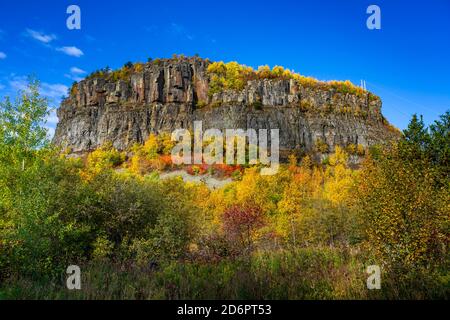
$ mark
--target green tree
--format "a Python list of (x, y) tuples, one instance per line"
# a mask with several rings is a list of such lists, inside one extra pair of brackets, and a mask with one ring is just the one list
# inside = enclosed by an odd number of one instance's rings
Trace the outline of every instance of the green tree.
[(408, 126), (408, 128), (403, 131), (403, 137), (400, 143), (400, 151), (403, 157), (410, 159), (420, 159), (426, 157), (430, 142), (430, 136), (428, 130), (424, 124), (422, 115), (419, 117), (415, 114), (414, 114)]
[(434, 164), (438, 166), (442, 172), (443, 175), (448, 177), (450, 174), (450, 111), (448, 111), (440, 117), (440, 119), (430, 126), (430, 137), (429, 150), (430, 156)]
[(48, 114), (48, 100), (40, 95), (39, 89), (40, 87), (39, 81), (30, 77), (29, 82), (26, 89), (19, 91), (14, 103), (9, 97), (4, 98), (0, 103), (0, 157), (2, 163), (21, 164), (23, 170), (25, 167), (25, 162), (31, 159), (37, 150), (48, 145), (47, 135), (47, 131), (43, 126), (45, 123), (45, 119)]
[(128, 62), (124, 64), (124, 68), (131, 69), (133, 68), (134, 64), (130, 61), (128, 61)]
[(381, 260), (391, 266), (409, 269), (419, 267), (433, 268), (440, 265), (446, 258), (449, 237), (448, 228), (450, 217), (448, 206), (450, 193), (448, 175), (443, 175), (441, 171), (449, 169), (438, 166), (432, 161), (433, 155), (445, 155), (448, 144), (448, 114), (434, 125), (431, 135), (421, 119), (414, 115), (399, 144), (388, 150), (383, 150), (376, 159), (369, 158), (366, 162), (359, 181), (359, 197), (361, 213), (366, 224), (366, 233), (369, 249)]

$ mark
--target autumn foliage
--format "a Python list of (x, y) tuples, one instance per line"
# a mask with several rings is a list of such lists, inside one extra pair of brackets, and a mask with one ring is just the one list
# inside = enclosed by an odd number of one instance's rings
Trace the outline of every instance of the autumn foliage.
[(293, 80), (302, 86), (311, 88), (325, 89), (323, 90), (334, 89), (336, 92), (353, 94), (358, 96), (362, 96), (367, 93), (370, 99), (376, 100), (378, 97), (368, 93), (363, 89), (355, 85), (349, 81), (321, 81), (314, 78), (301, 75), (281, 66), (274, 66), (272, 69), (268, 66), (259, 66), (257, 70), (247, 66), (234, 62), (225, 63), (221, 61), (210, 63), (207, 70), (211, 77), (209, 95), (226, 90), (232, 90), (241, 91), (246, 86), (248, 81), (260, 79)]
[[(170, 160), (171, 141), (167, 135), (150, 135), (144, 143), (124, 152), (116, 150), (110, 143), (81, 158), (58, 152), (45, 141), (45, 132), (39, 127), (48, 107), (33, 84), (15, 104), (8, 100), (1, 103), (0, 114), (0, 298), (72, 298), (193, 299), (203, 298), (234, 299), (421, 299), (448, 298), (449, 276), (450, 185), (449, 180), (449, 112), (427, 129), (420, 118), (414, 117), (400, 141), (362, 151), (358, 146), (337, 147), (329, 151), (327, 161), (322, 162), (313, 151), (301, 158), (291, 155), (275, 176), (261, 176), (259, 165), (179, 167), (175, 169), (229, 179), (227, 185), (212, 189), (203, 183), (185, 182), (181, 177), (165, 178), (159, 175), (175, 168)], [(78, 292), (69, 292), (63, 280), (67, 266), (75, 263), (82, 266), (86, 287)], [(367, 291), (365, 268), (368, 264), (382, 267), (382, 290)], [(223, 66), (217, 66), (220, 72), (236, 74)], [(286, 72), (280, 68), (271, 71), (278, 77)], [(265, 77), (269, 70), (263, 67), (259, 72)], [(361, 155), (360, 162), (354, 164), (355, 155)]]
[(243, 249), (247, 250), (251, 248), (258, 229), (264, 225), (264, 217), (262, 211), (259, 207), (248, 204), (244, 206), (234, 205), (226, 209), (222, 216), (223, 224), (223, 231), (230, 240), (239, 242)]

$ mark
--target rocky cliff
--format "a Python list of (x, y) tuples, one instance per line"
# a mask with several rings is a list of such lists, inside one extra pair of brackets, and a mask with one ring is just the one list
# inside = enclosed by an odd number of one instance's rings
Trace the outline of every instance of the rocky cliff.
[(236, 128), (271, 129), (280, 129), (280, 149), (285, 150), (301, 149), (310, 151), (318, 140), (326, 142), (331, 149), (336, 145), (360, 144), (366, 147), (395, 138), (397, 134), (386, 122), (381, 113), (381, 100), (367, 91), (360, 94), (342, 92), (331, 87), (303, 85), (294, 79), (256, 79), (248, 81), (242, 90), (225, 90), (211, 94), (210, 87), (211, 76), (207, 70), (209, 61), (198, 58), (161, 59), (142, 65), (139, 71), (134, 70), (126, 79), (111, 79), (107, 77), (91, 77), (76, 84), (68, 98), (63, 101), (58, 111), (59, 121), (53, 143), (64, 148), (70, 147), (73, 152), (84, 152), (97, 148), (109, 140), (118, 150), (125, 150), (136, 142), (143, 143), (150, 133), (171, 132), (178, 128), (187, 128), (191, 129), (195, 120), (202, 120), (204, 130), (209, 128), (228, 129)]

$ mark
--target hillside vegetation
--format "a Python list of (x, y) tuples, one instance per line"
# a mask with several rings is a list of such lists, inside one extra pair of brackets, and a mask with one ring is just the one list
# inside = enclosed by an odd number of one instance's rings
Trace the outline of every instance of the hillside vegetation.
[[(350, 80), (342, 81), (333, 80), (329, 81), (323, 81), (310, 77), (299, 74), (281, 66), (275, 66), (271, 69), (268, 65), (260, 66), (256, 70), (252, 68), (234, 61), (226, 63), (222, 61), (218, 62), (211, 62), (207, 59), (208, 64), (207, 71), (210, 76), (209, 91), (209, 95), (226, 90), (231, 90), (240, 91), (244, 89), (248, 81), (257, 80), (293, 80), (301, 86), (326, 90), (333, 89), (337, 92), (353, 94), (359, 96), (367, 94), (372, 101), (380, 98), (356, 85), (354, 85)], [(170, 59), (154, 59), (149, 58), (147, 63), (139, 62), (127, 62), (120, 68), (114, 70), (109, 67), (97, 70), (91, 73), (85, 78), (86, 80), (99, 78), (114, 82), (121, 80), (129, 82), (132, 74), (142, 72), (146, 65), (159, 65), (166, 61), (178, 61), (194, 59), (201, 59), (197, 57), (188, 58), (183, 55), (175, 55)], [(76, 94), (77, 86), (77, 81), (72, 85), (71, 94)]]
[[(0, 105), (0, 299), (337, 299), (426, 299), (449, 298), (450, 162), (450, 111), (429, 128), (415, 115), (400, 141), (388, 146), (363, 150), (357, 146), (345, 150), (339, 147), (322, 163), (316, 163), (311, 156), (291, 157), (275, 176), (261, 176), (259, 165), (227, 166), (192, 166), (186, 169), (195, 176), (206, 173), (233, 178), (233, 182), (218, 190), (210, 190), (205, 185), (185, 183), (178, 178), (159, 180), (159, 172), (175, 168), (168, 155), (172, 147), (169, 136), (151, 136), (143, 146), (135, 145), (129, 157), (107, 144), (84, 158), (69, 158), (47, 142), (42, 124), (47, 112), (47, 102), (39, 94), (39, 83), (32, 80), (27, 91), (21, 92), (16, 101), (4, 100)], [(70, 265), (79, 265), (82, 273), (82, 290), (68, 291), (65, 286), (66, 268)], [(379, 265), (382, 270), (382, 290), (367, 290), (365, 269), (369, 265)], [(236, 80), (245, 71), (234, 65), (211, 64), (211, 72), (218, 77), (218, 86), (240, 86), (241, 82), (229, 83), (221, 79), (224, 70), (238, 68)], [(365, 154), (365, 159), (358, 171), (349, 166), (349, 153)], [(286, 77), (282, 68), (272, 71)]]

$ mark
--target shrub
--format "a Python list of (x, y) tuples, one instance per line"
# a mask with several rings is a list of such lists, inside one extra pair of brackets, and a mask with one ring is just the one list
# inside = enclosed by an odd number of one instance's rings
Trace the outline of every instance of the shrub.
[[(0, 219), (0, 244), (2, 251), (0, 262), (0, 279), (5, 271), (14, 275), (43, 277), (47, 279), (57, 275), (72, 261), (85, 261), (85, 252), (89, 251), (89, 244), (92, 239), (89, 227), (84, 223), (76, 219), (74, 214), (78, 212), (84, 189), (77, 168), (73, 168), (63, 159), (53, 156), (38, 160), (25, 171), (16, 176), (15, 191), (11, 196), (11, 205)], [(3, 198), (6, 194), (6, 188), (1, 186)], [(4, 202), (0, 201), (0, 212), (4, 207)], [(5, 257), (7, 261), (2, 261)]]
[(71, 87), (70, 91), (70, 95), (73, 97), (75, 97), (78, 93), (79, 89), (78, 91), (78, 83), (76, 82), (74, 82)]
[(309, 101), (305, 100), (299, 100), (298, 105), (301, 111), (305, 112), (313, 110), (313, 106)]
[(353, 155), (357, 154), (357, 146), (355, 144), (351, 143), (349, 144), (348, 144), (346, 148), (346, 152), (351, 155)]
[(366, 150), (363, 145), (359, 144), (357, 145), (357, 149), (356, 151), (357, 155), (362, 156), (360, 157), (365, 156), (366, 152)]
[(231, 177), (234, 172), (236, 172), (236, 170), (242, 170), (242, 168), (238, 165), (217, 164), (216, 164), (213, 167), (218, 175), (226, 177)]
[(199, 100), (198, 102), (197, 100), (196, 107), (197, 109), (201, 109), (207, 106), (207, 102), (203, 101), (204, 100)]
[(317, 152), (324, 153), (328, 153), (329, 151), (329, 147), (327, 143), (323, 140), (319, 138), (319, 139), (316, 140), (315, 145), (315, 149)]
[(223, 229), (225, 233), (232, 241), (240, 243), (242, 249), (247, 250), (251, 249), (256, 235), (256, 231), (264, 225), (264, 221), (261, 208), (254, 205), (244, 205), (246, 206), (233, 205), (225, 210), (223, 217)]
[[(293, 72), (280, 66), (276, 66), (271, 69), (268, 65), (258, 67), (257, 72), (250, 67), (233, 62), (226, 63), (222, 62), (214, 62), (209, 65), (207, 70), (210, 75), (210, 84), (209, 95), (211, 96), (215, 93), (225, 90), (231, 90), (240, 91), (244, 89), (248, 81), (256, 79), (267, 79), (286, 80), (293, 79), (299, 84), (305, 87), (319, 88), (327, 90), (331, 88), (340, 93), (346, 94), (348, 93), (363, 97), (367, 92), (349, 81), (330, 81), (328, 82), (320, 81), (311, 77), (307, 77)], [(374, 100), (379, 98), (370, 93), (369, 99)]]
[(193, 165), (188, 167), (187, 169), (187, 173), (194, 176), (203, 175), (208, 172), (209, 166), (206, 164), (203, 164), (199, 165)]
[(101, 260), (106, 259), (111, 257), (114, 248), (114, 244), (110, 241), (108, 239), (106, 235), (102, 234), (103, 235), (99, 235), (93, 244), (93, 248), (92, 257), (94, 259)]
[(217, 108), (221, 106), (222, 104), (222, 102), (220, 101), (216, 101), (212, 103), (211, 104), (211, 108)]
[(131, 158), (128, 167), (131, 172), (138, 175), (144, 175), (152, 171), (153, 167), (151, 161), (146, 157), (140, 154), (134, 154)]
[(234, 171), (233, 172), (231, 175), (232, 179), (235, 181), (241, 180), (242, 178), (242, 174), (241, 170), (238, 169)]
[[(143, 155), (149, 159), (155, 159), (158, 155), (160, 148), (159, 142), (158, 141), (158, 137), (154, 134), (150, 134), (148, 138), (145, 142), (143, 147), (142, 148), (142, 155)], [(139, 153), (139, 151), (136, 152)]]
[(138, 63), (134, 64), (133, 68), (134, 72), (143, 72), (144, 68), (144, 64), (142, 63)]
[(188, 242), (190, 238), (187, 228), (189, 227), (183, 219), (178, 216), (171, 214), (165, 214), (160, 216), (154, 228), (150, 230), (148, 235), (144, 238), (134, 240), (130, 250), (135, 251), (137, 262), (141, 265), (148, 265), (153, 262), (159, 262), (169, 260), (174, 260), (179, 258), (186, 254)]
[(235, 90), (239, 91), (243, 89), (250, 78), (254, 73), (252, 68), (242, 65), (241, 65), (236, 62), (222, 63), (224, 62), (214, 62), (209, 65), (207, 70), (210, 75), (210, 82), (209, 95), (211, 96), (215, 93), (220, 92), (224, 90)]
[(256, 110), (261, 110), (263, 109), (263, 105), (261, 101), (256, 101), (252, 103), (251, 106), (253, 108)]
[(440, 264), (445, 259), (448, 235), (448, 228), (449, 218), (445, 203), (448, 203), (448, 185), (442, 188), (438, 186), (436, 172), (426, 159), (411, 159), (405, 160), (398, 149), (395, 148), (391, 151), (385, 151), (380, 154), (378, 160), (370, 159), (366, 162), (359, 181), (359, 192), (358, 197), (361, 213), (366, 223), (365, 230), (368, 246), (373, 254), (381, 261), (392, 267), (405, 268), (427, 267), (432, 268)]
[(112, 143), (108, 142), (98, 149), (89, 154), (87, 158), (87, 169), (86, 167), (85, 177), (89, 179), (91, 175), (99, 173), (105, 169), (111, 169), (120, 165), (125, 161), (126, 157), (125, 152), (120, 152), (113, 147)]

